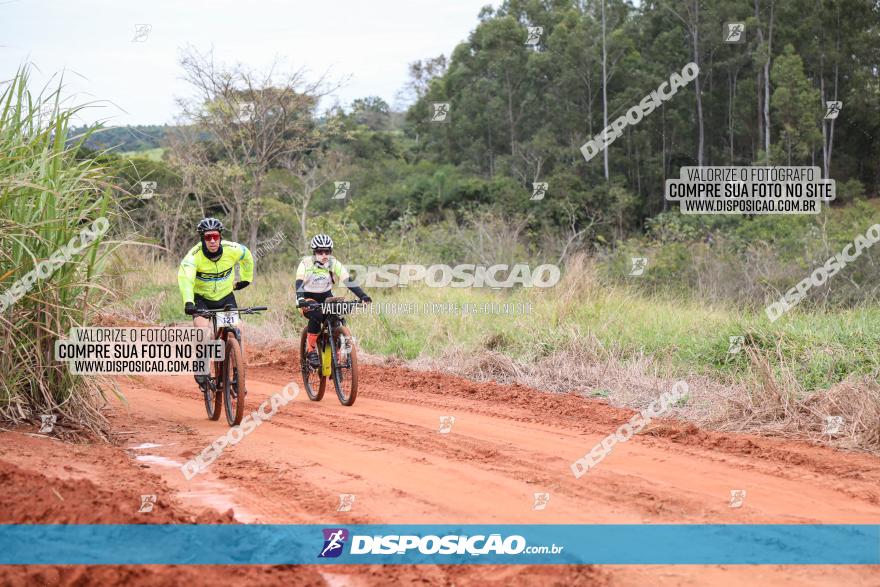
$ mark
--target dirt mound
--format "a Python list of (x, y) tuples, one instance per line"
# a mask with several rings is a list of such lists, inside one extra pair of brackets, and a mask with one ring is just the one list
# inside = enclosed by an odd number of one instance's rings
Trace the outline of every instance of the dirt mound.
[(183, 523), (216, 524), (233, 522), (230, 515), (223, 516), (214, 511), (206, 510), (197, 515), (189, 514), (182, 510), (172, 501), (160, 495), (149, 513), (138, 513), (141, 506), (141, 494), (125, 482), (114, 488), (101, 488), (88, 479), (61, 479), (26, 470), (8, 462), (0, 461), (0, 485), (4, 488), (0, 495), (0, 523), (53, 524), (160, 524)]

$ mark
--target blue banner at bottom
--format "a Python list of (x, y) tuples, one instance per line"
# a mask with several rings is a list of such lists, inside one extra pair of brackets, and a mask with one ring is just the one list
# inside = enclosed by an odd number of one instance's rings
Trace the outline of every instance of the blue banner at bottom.
[(272, 564), (725, 564), (880, 564), (880, 525), (480, 525), (49, 525), (0, 525), (0, 564)]

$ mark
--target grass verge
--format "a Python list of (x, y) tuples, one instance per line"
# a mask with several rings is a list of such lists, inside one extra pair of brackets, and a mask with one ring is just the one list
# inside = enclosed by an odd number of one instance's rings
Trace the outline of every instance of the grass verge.
[[(15, 423), (39, 419), (40, 415), (55, 415), (59, 427), (103, 433), (107, 427), (98, 407), (103, 397), (101, 387), (89, 379), (71, 375), (66, 365), (54, 362), (54, 341), (74, 327), (83, 325), (104, 293), (100, 281), (104, 257), (110, 250), (103, 227), (111, 227), (115, 212), (108, 173), (94, 159), (77, 157), (77, 151), (88, 134), (68, 146), (69, 122), (78, 109), (61, 109), (60, 88), (34, 97), (28, 90), (28, 68), (22, 68), (0, 93), (0, 179), (0, 302), (0, 419)], [(92, 242), (81, 240), (89, 232)]]

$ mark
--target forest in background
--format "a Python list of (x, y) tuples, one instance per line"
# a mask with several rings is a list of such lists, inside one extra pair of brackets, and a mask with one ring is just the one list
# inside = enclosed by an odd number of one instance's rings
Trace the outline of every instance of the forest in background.
[[(229, 237), (255, 248), (282, 230), (290, 239), (266, 260), (287, 264), (304, 251), (305, 239), (318, 230), (332, 233), (345, 257), (364, 264), (389, 262), (510, 263), (529, 260), (562, 263), (576, 252), (586, 252), (602, 262), (609, 277), (625, 275), (630, 256), (651, 257), (651, 273), (635, 285), (652, 290), (700, 291), (711, 300), (759, 303), (791, 287), (790, 281), (871, 225), (880, 179), (880, 3), (855, 0), (725, 1), (621, 2), (511, 1), (481, 10), (470, 36), (446, 54), (413, 62), (403, 95), (413, 103), (406, 112), (394, 112), (382, 98), (367, 97), (317, 113), (338, 87), (326, 79), (311, 80), (301, 71), (267, 74), (245, 65), (220, 65), (191, 46), (181, 52), (180, 65), (192, 92), (180, 100), (176, 126), (101, 129), (86, 144), (115, 137), (125, 152), (139, 139), (144, 149), (162, 148), (160, 161), (105, 152), (130, 194), (125, 206), (139, 234), (164, 248), (172, 262), (190, 244), (197, 219), (214, 214), (229, 226)], [(818, 216), (682, 216), (663, 200), (664, 178), (677, 176), (681, 165), (816, 165), (837, 182), (837, 199), (829, 213)], [(636, 125), (630, 125), (603, 155), (586, 162), (579, 147), (690, 61), (699, 64), (700, 76)], [(851, 305), (872, 298), (876, 264), (861, 264), (823, 303)], [(744, 43), (723, 42), (724, 22), (745, 22)], [(449, 122), (430, 122), (433, 102), (448, 102)], [(844, 102), (838, 119), (824, 120), (827, 100)], [(534, 181), (549, 184), (544, 200), (530, 200)], [(156, 181), (155, 195), (140, 197), (140, 181)], [(338, 181), (351, 182), (346, 198), (332, 198)], [(529, 27), (543, 27), (538, 44), (528, 46)], [(242, 103), (252, 108), (243, 120)]]

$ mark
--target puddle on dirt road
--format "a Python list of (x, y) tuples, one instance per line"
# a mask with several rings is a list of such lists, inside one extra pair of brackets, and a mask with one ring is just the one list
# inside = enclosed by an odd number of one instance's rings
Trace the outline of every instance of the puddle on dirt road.
[(219, 512), (224, 513), (230, 509), (234, 511), (234, 517), (236, 521), (247, 524), (258, 522), (258, 517), (242, 509), (230, 498), (228, 486), (219, 482), (206, 480), (201, 480), (191, 490), (178, 492), (178, 495), (181, 499), (190, 500), (211, 508)]
[(160, 447), (162, 445), (146, 442), (148, 443), (143, 443), (139, 445), (131, 447), (128, 448), (131, 450), (137, 450)]
[(141, 462), (180, 469), (183, 464), (165, 457), (154, 455), (140, 455), (135, 458), (135, 460)]
[[(241, 508), (230, 496), (235, 490), (221, 482), (197, 477), (187, 481), (186, 490), (179, 490), (176, 495), (183, 500), (224, 513), (230, 509), (234, 510), (234, 520), (243, 523), (254, 523), (258, 521), (258, 517)], [(176, 469), (177, 473), (170, 474), (179, 474), (183, 463), (163, 456), (146, 454), (135, 456), (136, 461), (171, 469)], [(143, 448), (152, 448), (160, 445), (144, 443)], [(173, 486), (179, 486), (179, 480), (169, 483)]]

